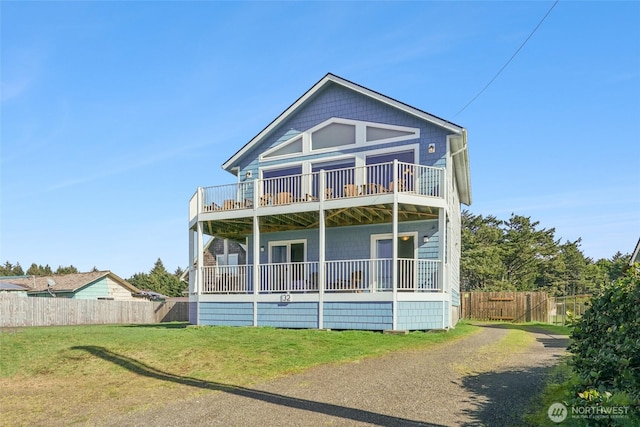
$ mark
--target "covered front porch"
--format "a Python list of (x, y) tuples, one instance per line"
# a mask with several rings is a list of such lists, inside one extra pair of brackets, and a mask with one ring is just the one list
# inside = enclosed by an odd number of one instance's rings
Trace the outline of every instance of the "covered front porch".
[[(365, 259), (325, 261), (322, 266), (318, 261), (287, 263), (283, 262), (259, 264), (257, 286), (254, 286), (253, 274), (254, 270), (253, 265), (237, 265), (207, 266), (202, 268), (203, 278), (199, 294), (282, 294), (352, 292), (350, 293), (403, 292), (443, 292), (440, 280), (441, 262), (437, 260), (399, 258), (394, 265), (393, 259)], [(324, 282), (319, 282), (320, 270), (324, 271)]]

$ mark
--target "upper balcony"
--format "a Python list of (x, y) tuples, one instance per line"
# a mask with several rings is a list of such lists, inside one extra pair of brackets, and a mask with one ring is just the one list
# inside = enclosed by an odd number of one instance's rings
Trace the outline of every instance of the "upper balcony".
[(327, 226), (334, 226), (365, 223), (389, 222), (391, 218), (391, 209), (396, 198), (399, 204), (399, 220), (414, 220), (437, 217), (437, 208), (446, 206), (446, 192), (451, 190), (447, 188), (445, 169), (395, 161), (387, 163), (320, 171), (307, 174), (300, 174), (250, 180), (235, 184), (199, 188), (190, 201), (190, 226), (194, 225), (196, 221), (219, 221), (232, 220), (239, 225), (232, 234), (241, 234), (252, 226), (251, 218), (254, 214), (261, 217), (295, 215), (299, 227), (307, 228), (317, 222), (317, 213), (321, 206), (328, 212), (327, 219), (335, 218), (336, 224), (329, 222)]

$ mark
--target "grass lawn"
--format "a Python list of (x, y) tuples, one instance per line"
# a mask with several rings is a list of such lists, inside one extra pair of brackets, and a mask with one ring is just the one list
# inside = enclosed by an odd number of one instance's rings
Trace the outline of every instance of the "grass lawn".
[(388, 335), (374, 332), (348, 331), (289, 330), (268, 328), (188, 327), (181, 323), (150, 325), (116, 325), (20, 328), (0, 330), (0, 426), (34, 425), (62, 425), (91, 423), (112, 415), (160, 406), (168, 399), (175, 401), (229, 386), (249, 386), (254, 383), (301, 371), (320, 364), (346, 362), (402, 350), (422, 349), (439, 343), (455, 340), (479, 329), (461, 321), (456, 328), (446, 333), (431, 333), (415, 332), (405, 335)]

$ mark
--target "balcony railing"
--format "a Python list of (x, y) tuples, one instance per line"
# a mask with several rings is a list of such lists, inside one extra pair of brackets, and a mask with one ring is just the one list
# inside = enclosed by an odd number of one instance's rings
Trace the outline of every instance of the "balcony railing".
[[(390, 292), (394, 289), (392, 283), (394, 263), (392, 259), (362, 259), (352, 260), (326, 261), (324, 267), (325, 284), (322, 289), (327, 293), (336, 292)], [(316, 293), (320, 291), (319, 274), (319, 264), (316, 260), (309, 262), (259, 264), (259, 293)], [(253, 294), (252, 265), (241, 266), (211, 266), (203, 267), (203, 279), (202, 294)], [(439, 279), (441, 262), (437, 260), (398, 259), (396, 264), (398, 283), (397, 290), (403, 292), (440, 292)]]
[[(328, 200), (397, 192), (429, 197), (443, 198), (445, 185), (445, 169), (400, 162), (385, 163), (315, 172), (308, 174), (302, 174), (246, 181), (241, 183), (203, 188), (201, 210), (205, 212), (235, 210), (253, 208), (256, 203), (259, 207), (311, 202), (317, 201), (321, 198)], [(398, 168), (394, 172), (394, 164)]]

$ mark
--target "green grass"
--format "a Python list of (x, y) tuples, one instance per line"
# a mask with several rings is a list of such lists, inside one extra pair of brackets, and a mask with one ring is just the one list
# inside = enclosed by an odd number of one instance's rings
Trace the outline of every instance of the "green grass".
[(486, 372), (492, 371), (495, 367), (503, 364), (505, 360), (511, 358), (515, 354), (528, 348), (536, 342), (535, 337), (522, 328), (515, 328), (513, 324), (495, 323), (502, 328), (508, 329), (507, 333), (504, 337), (497, 341), (480, 347), (475, 353), (473, 358), (467, 360), (463, 363), (453, 363), (452, 368), (461, 375), (475, 375)]
[[(372, 332), (348, 331), (289, 330), (269, 328), (189, 327), (184, 324), (87, 326), (27, 328), (0, 331), (0, 386), (4, 390), (0, 397), (0, 425), (65, 424), (91, 422), (113, 413), (114, 407), (124, 413), (148, 407), (152, 401), (161, 405), (167, 395), (187, 397), (206, 392), (202, 389), (230, 386), (249, 386), (254, 383), (301, 371), (320, 364), (348, 362), (396, 351), (420, 349), (457, 339), (479, 329), (462, 321), (456, 328), (446, 333), (413, 332), (406, 335), (390, 335)], [(62, 395), (67, 405), (59, 405)]]
[(575, 380), (575, 377), (568, 363), (568, 358), (565, 358), (562, 362), (553, 368), (546, 385), (543, 393), (535, 398), (524, 417), (524, 420), (528, 426), (545, 426), (560, 425), (564, 427), (575, 427), (584, 425), (584, 421), (582, 420), (569, 417), (560, 424), (556, 424), (551, 421), (548, 416), (548, 408), (555, 403), (565, 403), (570, 396), (570, 390)]

